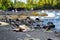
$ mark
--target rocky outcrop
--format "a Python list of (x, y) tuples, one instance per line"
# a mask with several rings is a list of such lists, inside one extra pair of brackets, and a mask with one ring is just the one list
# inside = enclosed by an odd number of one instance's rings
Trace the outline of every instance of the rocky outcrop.
[(0, 22), (0, 26), (5, 26), (10, 24), (5, 22)]

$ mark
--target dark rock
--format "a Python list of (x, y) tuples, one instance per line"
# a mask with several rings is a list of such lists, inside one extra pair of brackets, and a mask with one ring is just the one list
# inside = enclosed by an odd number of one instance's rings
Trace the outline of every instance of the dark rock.
[(53, 40), (49, 38), (48, 38), (47, 40)]

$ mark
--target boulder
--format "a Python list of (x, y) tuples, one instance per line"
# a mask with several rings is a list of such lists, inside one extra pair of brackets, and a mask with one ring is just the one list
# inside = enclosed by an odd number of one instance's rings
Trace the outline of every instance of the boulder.
[(31, 29), (27, 26), (25, 25), (19, 25), (20, 28), (24, 30), (22, 31), (27, 31)]
[(9, 23), (3, 22), (0, 21), (0, 26), (4, 26), (9, 25)]
[(20, 26), (14, 29), (11, 30), (18, 32), (30, 31), (31, 30), (28, 26), (24, 25), (18, 25)]

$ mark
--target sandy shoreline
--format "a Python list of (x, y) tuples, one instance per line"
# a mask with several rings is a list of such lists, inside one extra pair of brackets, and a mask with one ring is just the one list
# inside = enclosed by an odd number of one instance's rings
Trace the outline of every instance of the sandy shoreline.
[(24, 40), (22, 39), (26, 40), (26, 38), (29, 39), (30, 38), (34, 39), (34, 38), (42, 40), (48, 40), (46, 39), (50, 38), (54, 40), (60, 40), (60, 38), (55, 36), (55, 34), (54, 33), (50, 33), (41, 31), (41, 29), (33, 31), (27, 32), (16, 32), (9, 30), (11, 31), (7, 30), (9, 27), (9, 26), (6, 27), (0, 27), (0, 40), (20, 40), (20, 39)]

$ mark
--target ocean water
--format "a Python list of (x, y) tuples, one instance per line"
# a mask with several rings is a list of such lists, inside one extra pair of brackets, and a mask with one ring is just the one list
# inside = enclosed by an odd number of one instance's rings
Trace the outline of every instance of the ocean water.
[[(60, 31), (60, 10), (58, 11), (45, 11), (45, 13), (50, 14), (51, 13), (55, 15), (55, 17), (53, 18), (47, 19), (49, 18), (45, 19), (44, 20), (44, 24), (47, 24), (47, 22), (53, 22), (55, 25), (55, 29), (58, 31)], [(52, 16), (54, 15), (49, 15)]]
[(47, 24), (49, 22), (53, 22), (56, 27), (54, 27), (60, 29), (60, 19), (45, 19), (44, 22), (44, 24)]
[(43, 23), (46, 24), (49, 22), (53, 22), (55, 26), (56, 27), (52, 30), (55, 31), (60, 32), (60, 19), (45, 19)]

